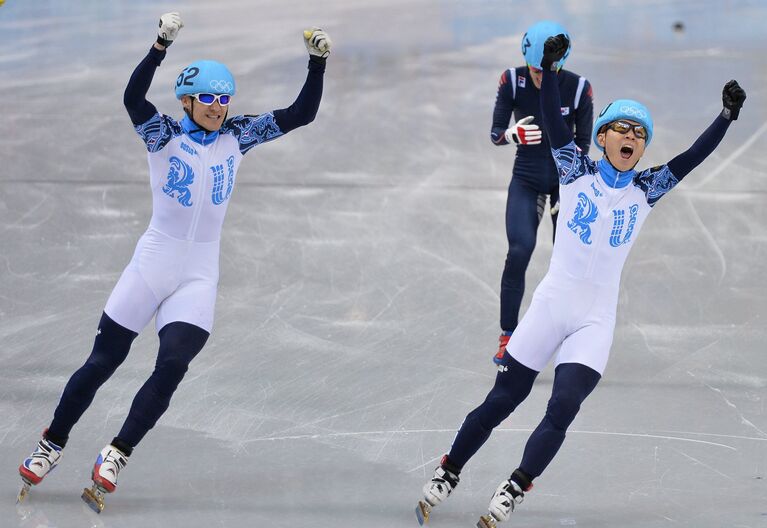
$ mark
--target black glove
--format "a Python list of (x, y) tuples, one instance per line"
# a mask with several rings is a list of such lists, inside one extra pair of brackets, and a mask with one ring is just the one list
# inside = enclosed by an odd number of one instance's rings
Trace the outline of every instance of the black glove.
[(731, 80), (725, 84), (722, 94), (722, 99), (724, 108), (721, 114), (726, 120), (737, 120), (741, 108), (746, 98), (746, 93), (739, 85), (736, 80)]
[(543, 57), (541, 61), (541, 68), (545, 70), (550, 70), (555, 71), (557, 62), (562, 59), (567, 52), (570, 46), (570, 39), (564, 34), (560, 34), (558, 35), (547, 38), (544, 44)]

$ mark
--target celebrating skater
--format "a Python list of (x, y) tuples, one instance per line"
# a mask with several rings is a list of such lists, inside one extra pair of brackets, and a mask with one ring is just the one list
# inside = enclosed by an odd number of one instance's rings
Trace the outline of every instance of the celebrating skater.
[[(568, 33), (560, 24), (543, 20), (529, 28), (523, 37), (521, 47), (527, 65), (504, 71), (500, 78), (493, 116), (491, 139), (497, 145), (517, 144), (516, 153), (506, 204), (506, 230), (508, 250), (502, 276), (500, 295), (500, 327), (499, 347), (493, 361), (501, 363), (509, 337), (516, 328), (525, 287), (525, 274), (535, 246), (537, 230), (545, 209), (546, 197), (549, 197), (550, 209), (555, 235), (558, 207), (558, 176), (547, 137), (541, 130), (542, 121), (540, 100), (541, 64), (544, 43), (548, 37)], [(564, 56), (559, 62), (555, 79), (559, 87), (561, 112), (568, 128), (575, 136), (575, 144), (587, 155), (591, 140), (593, 117), (592, 87), (585, 78), (562, 68), (570, 53), (569, 47)], [(516, 122), (510, 128), (512, 113)]]
[(172, 396), (194, 358), (205, 345), (213, 325), (219, 270), (219, 252), (221, 229), (242, 157), (256, 145), (275, 139), (314, 120), (320, 104), (326, 60), (332, 44), (326, 33), (317, 27), (303, 33), (309, 57), (307, 78), (295, 102), (289, 107), (257, 115), (227, 116), (236, 92), (235, 80), (226, 65), (210, 60), (196, 61), (182, 70), (175, 81), (175, 92), (185, 114), (181, 122), (158, 112), (145, 98), (154, 74), (183, 25), (178, 12), (161, 16), (157, 40), (132, 74), (124, 94), (124, 103), (136, 131), (147, 147), (153, 206), (153, 212), (148, 229), (140, 238), (132, 258), (107, 301), (90, 356), (68, 381), (50, 424), (35, 450), (18, 468), (24, 483), (19, 501), (59, 463), (71, 430), (91, 403), (98, 389), (126, 358), (133, 341), (154, 316), (159, 338), (159, 351), (153, 373), (137, 393), (120, 432), (99, 454), (92, 471), (93, 485), (82, 496), (96, 512), (102, 511), (104, 494), (114, 492), (119, 474), (137, 445), (167, 409)]
[(584, 401), (598, 383), (605, 368), (613, 338), (621, 270), (645, 220), (656, 203), (716, 149), (732, 121), (736, 120), (747, 95), (735, 80), (725, 83), (722, 96), (723, 110), (688, 150), (659, 166), (637, 172), (635, 167), (653, 138), (653, 122), (647, 107), (633, 100), (615, 100), (601, 111), (594, 126), (594, 141), (605, 156), (595, 163), (578, 148), (560, 110), (560, 92), (555, 71), (569, 48), (568, 36), (561, 34), (546, 40), (543, 53), (541, 102), (544, 126), (559, 173), (560, 213), (557, 237), (548, 272), (535, 291), (530, 308), (509, 340), (494, 385), (483, 403), (466, 416), (448, 454), (444, 456), (432, 479), (422, 488), (424, 497), (415, 511), (423, 524), (432, 508), (447, 498), (459, 482), (460, 471), (502, 421), (528, 396), (536, 377), (556, 353), (553, 389), (544, 418), (528, 439), (519, 466), (498, 487), (489, 504), (489, 514), (480, 517), (479, 528), (486, 528), (508, 519), (515, 506), (520, 503), (560, 449), (568, 429)]

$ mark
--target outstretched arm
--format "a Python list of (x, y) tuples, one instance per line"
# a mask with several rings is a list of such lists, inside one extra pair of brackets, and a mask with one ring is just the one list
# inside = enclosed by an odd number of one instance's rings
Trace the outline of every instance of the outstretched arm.
[(305, 43), (310, 55), (309, 60), (307, 78), (297, 98), (291, 106), (273, 111), (275, 121), (282, 133), (286, 133), (294, 129), (312, 122), (317, 114), (322, 95), (326, 59), (330, 52), (331, 40), (324, 31), (318, 28), (314, 28), (304, 32)]
[(735, 80), (731, 80), (723, 87), (723, 109), (721, 113), (714, 121), (701, 135), (689, 149), (668, 162), (667, 167), (679, 181), (701, 163), (715, 150), (723, 138), (732, 120), (736, 120), (740, 110), (746, 98), (745, 92)]
[(544, 51), (541, 63), (543, 71), (541, 86), (541, 108), (543, 120), (543, 127), (548, 135), (551, 149), (559, 149), (573, 141), (573, 135), (561, 114), (560, 105), (561, 100), (557, 81), (555, 65), (557, 61), (561, 59), (570, 43), (564, 33), (553, 37), (549, 37), (544, 44)]
[(124, 93), (124, 104), (134, 125), (140, 125), (144, 123), (157, 113), (156, 107), (145, 98), (151, 84), (156, 68), (159, 67), (166, 54), (165, 50), (174, 40), (183, 24), (178, 13), (168, 13), (161, 16), (160, 21), (157, 40), (145, 58), (141, 61), (132, 74)]

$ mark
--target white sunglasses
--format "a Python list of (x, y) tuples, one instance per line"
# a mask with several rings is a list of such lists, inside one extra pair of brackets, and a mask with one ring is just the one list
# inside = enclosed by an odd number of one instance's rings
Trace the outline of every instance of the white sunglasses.
[(204, 105), (209, 106), (218, 101), (221, 106), (226, 106), (230, 103), (231, 97), (229, 94), (219, 94), (201, 93), (197, 93), (199, 94), (194, 94), (194, 98), (199, 102)]

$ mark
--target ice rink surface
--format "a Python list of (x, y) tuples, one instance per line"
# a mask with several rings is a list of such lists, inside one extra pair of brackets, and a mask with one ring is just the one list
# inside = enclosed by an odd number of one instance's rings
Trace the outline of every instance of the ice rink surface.
[[(767, 278), (767, 181), (766, 4), (761, 0), (680, 1), (506, 0), (225, 1), (205, 2), (7, 0), (0, 10), (0, 86), (3, 132), (0, 153), (0, 526), (21, 528), (236, 527), (388, 528), (417, 526), (412, 508), (464, 416), (481, 401), (493, 382), (500, 277), (506, 250), (503, 212), (515, 147), (493, 147), (489, 133), (497, 80), (504, 69), (522, 64), (519, 41), (527, 26), (542, 18), (559, 20), (569, 28), (575, 44), (567, 67), (593, 82), (597, 110), (616, 97), (639, 98), (655, 113), (655, 138), (640, 167), (664, 163), (689, 146), (720, 111), (722, 84), (736, 77), (749, 94), (744, 109), (717, 151), (655, 208), (624, 269), (613, 353), (604, 378), (573, 424), (564, 447), (507, 526), (542, 527), (767, 527)], [(18, 466), (47, 426), (64, 384), (90, 351), (100, 312), (151, 215), (145, 150), (122, 106), (122, 92), (131, 72), (153, 41), (159, 14), (178, 9), (186, 24), (156, 76), (148, 98), (164, 113), (182, 116), (171, 87), (182, 66), (204, 57), (228, 63), (239, 83), (232, 113), (259, 113), (290, 105), (305, 79), (306, 57), (300, 30), (313, 24), (324, 26), (334, 41), (317, 121), (250, 153), (243, 162), (224, 229), (216, 328), (161, 421), (136, 450), (100, 517), (78, 499), (97, 453), (118, 431), (135, 393), (152, 370), (158, 340), (152, 325), (141, 335), (128, 359), (101, 391), (73, 432), (60, 467), (17, 509)], [(498, 483), (518, 465), (525, 440), (543, 415), (552, 380), (551, 367), (540, 375), (531, 395), (466, 466), (459, 489), (432, 517), (432, 528), (473, 527)], [(544, 221), (530, 268), (524, 308), (549, 263), (551, 226)]]

